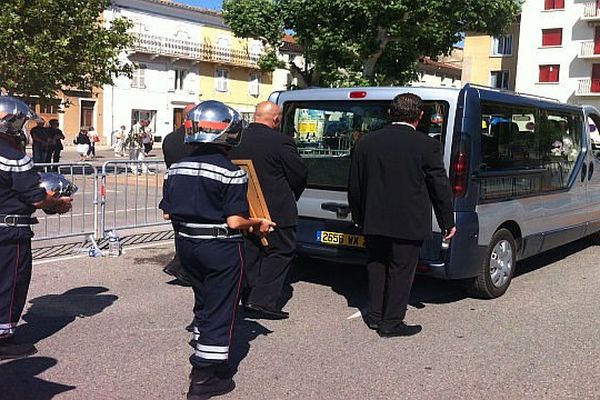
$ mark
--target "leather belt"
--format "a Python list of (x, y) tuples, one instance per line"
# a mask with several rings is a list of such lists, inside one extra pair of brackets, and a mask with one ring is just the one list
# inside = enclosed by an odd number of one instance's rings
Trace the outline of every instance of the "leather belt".
[(39, 222), (38, 219), (29, 215), (9, 214), (0, 214), (0, 227), (28, 227)]
[(181, 236), (185, 237), (203, 239), (225, 239), (229, 238), (242, 237), (241, 232), (236, 229), (231, 229), (224, 225), (195, 224), (193, 223), (174, 223), (176, 233)]

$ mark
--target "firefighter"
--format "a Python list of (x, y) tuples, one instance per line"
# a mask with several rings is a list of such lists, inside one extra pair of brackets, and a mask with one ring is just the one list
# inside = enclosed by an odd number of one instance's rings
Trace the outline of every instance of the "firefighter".
[(167, 173), (162, 200), (160, 206), (166, 217), (175, 225), (177, 248), (183, 268), (190, 278), (195, 298), (192, 345), (196, 348), (190, 359), (192, 365), (191, 380), (187, 398), (194, 400), (205, 399), (232, 391), (235, 385), (226, 368), (229, 355), (244, 263), (244, 246), (242, 231), (247, 230), (264, 237), (275, 224), (267, 219), (248, 218), (249, 208), (247, 201), (247, 175), (243, 170), (231, 163), (227, 157), (228, 150), (239, 143), (244, 125), (239, 113), (222, 103), (215, 101), (204, 101), (190, 111), (185, 134), (185, 143), (194, 147), (192, 154), (172, 164)]
[(23, 101), (4, 95), (0, 100), (0, 360), (24, 357), (36, 353), (35, 345), (28, 343), (20, 343), (14, 336), (16, 327), (24, 307), (31, 277), (32, 262), (31, 239), (33, 235), (31, 225), (38, 222), (32, 215), (36, 208), (42, 208), (51, 213), (65, 213), (71, 209), (71, 197), (55, 198), (40, 186), (40, 175), (33, 169), (34, 163), (24, 152), (21, 146), (22, 129), (26, 121), (37, 117)]

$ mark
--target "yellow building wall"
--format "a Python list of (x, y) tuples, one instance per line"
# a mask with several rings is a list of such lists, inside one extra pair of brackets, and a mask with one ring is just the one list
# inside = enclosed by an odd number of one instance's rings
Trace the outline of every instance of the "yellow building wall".
[[(103, 93), (102, 89), (93, 89), (91, 97), (85, 97), (63, 96), (64, 99), (68, 100), (70, 105), (64, 108), (62, 128), (66, 138), (64, 142), (65, 145), (72, 145), (72, 142), (78, 133), (81, 127), (81, 101), (94, 101), (95, 103), (93, 119), (94, 123), (93, 127), (102, 141), (104, 137), (103, 124)], [(100, 142), (100, 144), (106, 144), (101, 142)]]
[(512, 46), (512, 55), (507, 56), (492, 55), (492, 36), (472, 33), (468, 33), (465, 38), (464, 45), (464, 54), (462, 79), (463, 83), (472, 83), (486, 86), (490, 86), (490, 71), (509, 70), (509, 89), (514, 90), (516, 75), (516, 70), (519, 36), (519, 24), (513, 24), (508, 33), (513, 35)]
[[(215, 100), (223, 102), (241, 111), (248, 112), (252, 112), (258, 103), (267, 99), (273, 89), (272, 73), (268, 72), (263, 72), (256, 68), (252, 68), (233, 65), (227, 63), (209, 62), (200, 62), (200, 86), (201, 100)], [(208, 45), (216, 46), (217, 40), (221, 37), (226, 37), (231, 45), (231, 50), (243, 52), (249, 55), (249, 50), (253, 40), (236, 38), (231, 31), (212, 27), (203, 27), (201, 41)], [(225, 69), (229, 71), (228, 88), (227, 92), (221, 92), (216, 90), (216, 69)], [(260, 88), (258, 97), (250, 95), (249, 91), (250, 87), (249, 77), (251, 73), (259, 72), (261, 76)]]

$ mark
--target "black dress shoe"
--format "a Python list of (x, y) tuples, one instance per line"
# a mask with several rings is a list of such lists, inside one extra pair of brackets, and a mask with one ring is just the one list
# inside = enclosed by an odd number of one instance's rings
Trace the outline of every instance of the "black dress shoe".
[(380, 327), (377, 331), (380, 337), (388, 338), (393, 337), (412, 336), (418, 334), (422, 329), (422, 325), (408, 325), (403, 322), (389, 328), (384, 328)]
[(289, 318), (289, 313), (281, 310), (274, 310), (265, 308), (254, 304), (248, 303), (245, 307), (246, 310), (249, 311), (249, 317), (253, 318), (275, 320), (281, 320)]
[(37, 349), (33, 344), (29, 343), (16, 343), (12, 337), (11, 338), (0, 340), (0, 360), (15, 359), (26, 357), (37, 353)]
[(373, 330), (378, 330), (379, 328), (380, 321), (366, 315), (363, 319), (364, 319), (364, 321), (369, 328)]
[(214, 396), (222, 395), (231, 392), (235, 387), (234, 381), (229, 377), (220, 376), (216, 372), (214, 367), (210, 367), (206, 368), (193, 368), (190, 377), (190, 384), (187, 396), (187, 400), (207, 400)]

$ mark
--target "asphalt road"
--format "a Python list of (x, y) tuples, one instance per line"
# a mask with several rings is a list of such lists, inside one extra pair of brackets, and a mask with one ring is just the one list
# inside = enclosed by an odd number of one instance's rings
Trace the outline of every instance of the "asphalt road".
[[(466, 298), (460, 288), (447, 282), (417, 278), (406, 321), (424, 325), (423, 333), (411, 338), (381, 339), (355, 316), (366, 300), (364, 269), (315, 261), (299, 261), (291, 280), (290, 300), (285, 308), (292, 314), (288, 321), (251, 321), (240, 312), (232, 358), (237, 389), (222, 399), (529, 399), (600, 399), (600, 265), (600, 249), (581, 241), (519, 264), (519, 273), (505, 297), (491, 301)], [(120, 258), (77, 258), (36, 264), (21, 334), (37, 342), (39, 353), (31, 358), (0, 363), (0, 398), (4, 400), (86, 399), (183, 399), (187, 388), (189, 346), (184, 328), (191, 318), (192, 297), (190, 289), (169, 284), (161, 269), (172, 255), (172, 243), (138, 249), (130, 249)]]

